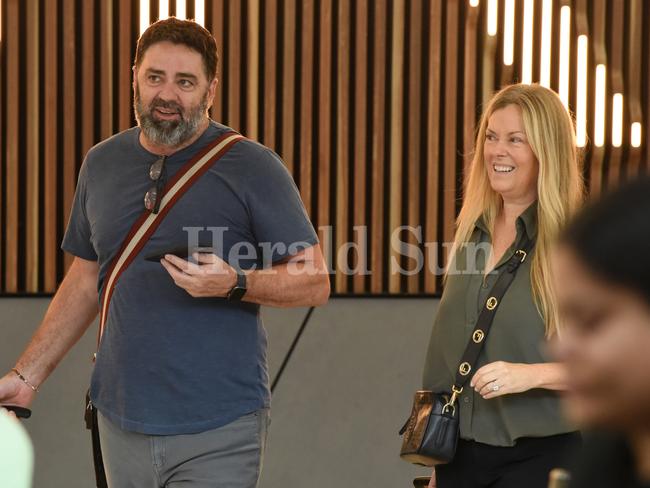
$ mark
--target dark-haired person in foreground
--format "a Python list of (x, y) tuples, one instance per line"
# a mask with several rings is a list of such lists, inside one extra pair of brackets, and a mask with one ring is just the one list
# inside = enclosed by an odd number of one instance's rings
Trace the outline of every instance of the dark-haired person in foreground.
[[(266, 335), (260, 316), (260, 305), (287, 307), (325, 304), (329, 294), (329, 279), (318, 241), (289, 173), (275, 153), (252, 141), (240, 139), (177, 200), (116, 284), (107, 312), (104, 332), (92, 377), (90, 396), (99, 413), (98, 423), (109, 487), (114, 488), (192, 487), (255, 488), (262, 464), (270, 404), (266, 355)], [(110, 284), (112, 262), (137, 218), (153, 219), (162, 197), (158, 183), (164, 177), (169, 183), (216, 141), (233, 131), (207, 117), (217, 88), (217, 52), (214, 37), (197, 23), (170, 18), (151, 25), (139, 38), (133, 70), (134, 106), (138, 125), (92, 147), (81, 168), (74, 204), (62, 248), (76, 257), (51, 304), (43, 322), (13, 370), (0, 380), (0, 404), (29, 405), (40, 386), (97, 315), (99, 298)], [(196, 264), (168, 253), (160, 262), (145, 261), (145, 257), (192, 241), (187, 229), (203, 229), (221, 252), (202, 254)], [(172, 195), (173, 185), (164, 190)]]
[(554, 272), (561, 316), (565, 327), (562, 339), (555, 346), (557, 356), (568, 365), (569, 392), (566, 397), (566, 407), (571, 418), (582, 426), (600, 431), (592, 435), (586, 435), (583, 453), (573, 472), (572, 488), (631, 488), (650, 487), (650, 179), (622, 187), (585, 209), (566, 229), (556, 256)]

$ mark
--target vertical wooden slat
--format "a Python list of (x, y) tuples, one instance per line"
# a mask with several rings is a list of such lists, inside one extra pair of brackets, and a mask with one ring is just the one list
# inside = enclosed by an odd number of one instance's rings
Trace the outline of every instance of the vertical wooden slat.
[(208, 27), (215, 38), (219, 58), (217, 74), (219, 82), (211, 111), (211, 117), (219, 122), (226, 123), (224, 119), (224, 114), (226, 99), (226, 89), (227, 84), (226, 79), (225, 63), (226, 57), (226, 46), (224, 28), (225, 21), (224, 16), (224, 0), (215, 0), (211, 2), (211, 14)]
[(384, 243), (385, 237), (384, 226), (384, 176), (386, 156), (384, 149), (384, 145), (386, 137), (385, 113), (386, 79), (387, 72), (385, 60), (386, 60), (388, 21), (387, 8), (387, 0), (377, 0), (374, 5), (373, 67), (372, 130), (371, 138), (372, 148), (372, 197), (371, 220), (371, 293), (380, 293), (383, 289), (382, 277), (388, 268), (384, 264)]
[[(643, 59), (643, 36), (643, 6), (641, 0), (629, 0), (627, 4), (629, 11), (627, 17), (630, 21), (627, 30), (626, 74), (625, 72), (627, 90), (625, 94), (630, 114), (629, 121), (631, 126), (634, 122), (642, 123), (643, 119), (642, 100), (643, 95), (642, 80), (642, 63), (633, 61)], [(629, 178), (638, 175), (642, 154), (642, 147), (635, 148), (630, 145), (628, 156), (626, 172)], [(631, 130), (624, 126), (624, 130)], [(650, 7), (647, 1), (645, 6)], [(649, 89), (646, 83), (646, 91)]]
[[(623, 54), (624, 35), (625, 29), (624, 19), (625, 11), (625, 2), (612, 2), (610, 5), (610, 12), (609, 25), (613, 32), (621, 33), (617, 35), (610, 36), (609, 54), (610, 74), (611, 86), (610, 99), (616, 93), (625, 93), (625, 86), (623, 72), (624, 67)], [(623, 147), (616, 147), (612, 146), (609, 159), (609, 165), (607, 179), (609, 187), (617, 185), (621, 177), (621, 167), (623, 155)], [(623, 142), (629, 141), (629, 131), (623, 129)], [(625, 124), (627, 117), (625, 117), (625, 109), (623, 109), (624, 113), (623, 117), (624, 127), (629, 127), (629, 124)], [(613, 130), (611, 122), (606, 129), (610, 132)]]
[(258, 139), (258, 128), (260, 104), (259, 95), (259, 77), (260, 49), (259, 33), (260, 15), (260, 0), (248, 0), (247, 39), (247, 49), (246, 56), (248, 69), (247, 76), (247, 106), (246, 120), (247, 136), (254, 140)]
[[(19, 116), (20, 110), (19, 87), (19, 62), (21, 47), (19, 43), (18, 28), (14, 28), (3, 31), (3, 39), (6, 56), (6, 105), (5, 128), (6, 133), (5, 202), (5, 293), (18, 293), (18, 275), (19, 265), (18, 261), (19, 193), (19, 156), (18, 152), (20, 136)], [(19, 12), (20, 0), (6, 0), (6, 26), (19, 26)]]
[(426, 211), (425, 224), (425, 241), (433, 244), (433, 249), (429, 248), (425, 254), (425, 292), (432, 293), (437, 291), (438, 276), (436, 270), (441, 266), (441, 247), (437, 244), (440, 240), (438, 232), (439, 210), (440, 139), (439, 135), (440, 121), (441, 82), (442, 78), (441, 70), (443, 19), (441, 2), (432, 2), (430, 5), (428, 39), (429, 60), (427, 68), (427, 88), (428, 100), (426, 116), (427, 137), (426, 154), (427, 168), (425, 206)]
[[(609, 57), (612, 90), (610, 96), (611, 97), (616, 93), (623, 93), (623, 104), (628, 102), (625, 96), (625, 82), (623, 78), (623, 66), (624, 62), (623, 57), (623, 47), (624, 35), (614, 35), (610, 36)], [(617, 186), (621, 177), (621, 169), (623, 154), (623, 147), (616, 147), (612, 146), (609, 159), (609, 170), (607, 176), (607, 182), (608, 186)], [(625, 2), (611, 2), (610, 7), (611, 15), (609, 20), (612, 31), (621, 33), (625, 32)], [(625, 130), (626, 126), (629, 127), (625, 113), (625, 108), (623, 108), (623, 143), (629, 143), (629, 131)], [(608, 129), (612, 130), (613, 123)]]
[(283, 87), (282, 96), (282, 137), (281, 146), (282, 156), (290, 172), (293, 172), (294, 162), (294, 129), (295, 119), (294, 115), (295, 97), (295, 81), (296, 33), (296, 0), (285, 0), (284, 21), (283, 56), (283, 64), (282, 83)]
[(458, 97), (458, 58), (456, 54), (458, 50), (458, 27), (460, 0), (450, 0), (447, 5), (445, 52), (445, 96), (444, 123), (445, 132), (444, 141), (444, 157), (445, 165), (443, 191), (443, 238), (446, 243), (453, 240), (455, 224), (457, 187), (456, 182), (457, 176), (456, 171), (457, 151), (455, 142), (457, 138), (457, 118), (458, 114), (456, 101)]
[(276, 150), (276, 96), (278, 83), (277, 76), (277, 65), (276, 61), (279, 55), (278, 42), (278, 33), (277, 24), (279, 16), (277, 0), (267, 0), (264, 2), (265, 14), (264, 65), (264, 97), (263, 101), (264, 121), (264, 126), (263, 143), (272, 149)]
[[(26, 114), (26, 149), (25, 160), (26, 172), (25, 203), (26, 213), (24, 217), (25, 229), (25, 290), (29, 293), (34, 293), (38, 291), (39, 250), (39, 221), (40, 199), (39, 184), (40, 180), (39, 155), (39, 123), (40, 113), (39, 86), (38, 82), (40, 78), (39, 65), (39, 29), (27, 29), (26, 36), (26, 98), (25, 102)], [(38, 0), (29, 0), (24, 3), (26, 10), (27, 25), (39, 26), (39, 9)]]
[(100, 0), (100, 15), (101, 23), (100, 34), (101, 38), (100, 43), (100, 53), (101, 57), (100, 74), (100, 113), (100, 137), (102, 140), (109, 137), (114, 133), (113, 122), (114, 99), (113, 92), (114, 86), (113, 79), (113, 0)]
[(81, 60), (83, 82), (80, 83), (81, 93), (81, 120), (79, 121), (81, 128), (81, 151), (83, 155), (91, 148), (95, 140), (95, 115), (100, 109), (96, 106), (95, 93), (95, 75), (96, 71), (95, 42), (94, 36), (95, 26), (95, 0), (89, 0), (81, 3), (82, 8), (81, 39), (77, 42), (80, 42), (82, 47)]
[(122, 131), (132, 126), (132, 110), (131, 106), (132, 96), (132, 72), (131, 68), (133, 63), (132, 54), (135, 44), (132, 27), (132, 3), (138, 0), (119, 0), (119, 7), (120, 17), (116, 27), (119, 31), (118, 42), (118, 54), (117, 52), (119, 66), (118, 75), (117, 97), (118, 109), (118, 130)]
[(473, 147), (475, 142), (475, 124), (477, 104), (476, 88), (477, 84), (477, 60), (476, 51), (478, 32), (478, 17), (479, 9), (475, 7), (469, 7), (467, 13), (465, 22), (464, 59), (463, 102), (463, 148), (462, 153), (464, 162), (463, 167), (466, 175), (469, 171), (472, 158)]
[(300, 103), (299, 145), (300, 149), (300, 175), (299, 186), (302, 199), (308, 214), (311, 214), (312, 182), (312, 153), (313, 149), (312, 136), (312, 126), (310, 122), (313, 116), (314, 56), (314, 28), (315, 6), (314, 0), (302, 0), (302, 31), (300, 61), (301, 70)]
[(241, 44), (242, 17), (241, 6), (241, 2), (238, 1), (234, 2), (229, 2), (228, 35), (228, 45), (224, 48), (228, 50), (227, 66), (224, 66), (225, 71), (224, 75), (228, 80), (228, 97), (227, 101), (228, 111), (228, 125), (237, 130), (242, 131), (241, 110), (241, 94), (242, 90), (241, 67), (243, 50)]
[(4, 116), (5, 112), (4, 101), (4, 90), (3, 69), (5, 65), (5, 60), (4, 51), (2, 43), (2, 37), (3, 23), (6, 17), (5, 8), (5, 2), (0, 0), (0, 293), (4, 292), (4, 266), (3, 262), (4, 252), (4, 244), (5, 234), (4, 223), (1, 210), (5, 207), (4, 198), (4, 181), (2, 168), (5, 168), (5, 151), (3, 150), (5, 139), (5, 133)]
[[(62, 204), (63, 214), (63, 225), (66, 226), (69, 220), (76, 182), (77, 153), (76, 148), (78, 143), (75, 132), (77, 124), (77, 113), (76, 108), (79, 95), (77, 91), (76, 52), (77, 41), (76, 30), (77, 13), (73, 2), (64, 2), (62, 14), (63, 36), (63, 83), (66, 88), (63, 92), (63, 99), (62, 104), (65, 115), (63, 119), (63, 132), (62, 136), (63, 148), (63, 170), (62, 174), (63, 180), (63, 200)], [(64, 269), (68, 269), (72, 261), (72, 257), (66, 253), (64, 257)]]
[[(354, 186), (353, 225), (363, 229), (366, 225), (366, 197), (367, 129), (367, 95), (368, 73), (368, 0), (358, 0), (355, 4), (356, 13), (355, 34), (354, 98)], [(353, 293), (364, 293), (366, 277), (361, 271), (367, 267), (367, 244), (362, 238), (366, 233), (354, 232), (353, 239), (358, 245), (358, 250), (353, 268), (358, 271), (353, 277)]]
[(49, 2), (45, 4), (44, 19), (44, 104), (43, 108), (44, 118), (44, 135), (43, 139), (44, 155), (43, 182), (44, 180), (43, 248), (44, 258), (43, 262), (44, 280), (43, 291), (50, 293), (55, 291), (57, 278), (56, 273), (56, 262), (58, 246), (57, 233), (57, 159), (59, 140), (57, 136), (57, 116), (59, 108), (57, 67), (59, 63), (57, 48), (57, 37), (58, 17), (57, 6), (55, 2)]
[[(487, 34), (487, 28), (483, 25), (480, 29), (484, 34), (482, 41), (483, 50), (481, 54), (482, 60), (482, 71), (481, 102), (482, 106), (485, 106), (494, 93), (495, 89), (494, 83), (497, 59), (500, 58), (497, 52), (498, 47), (497, 36), (491, 36)], [(504, 78), (501, 83), (507, 83), (512, 79), (513, 73), (513, 66), (503, 71)], [(448, 11), (457, 10), (457, 0), (448, 3)], [(447, 31), (454, 30), (454, 26), (447, 22)], [(521, 7), (518, 3), (516, 8)], [(487, 8), (485, 8), (486, 14), (487, 17)], [(448, 71), (447, 66), (444, 71)]]
[[(350, 128), (350, 70), (351, 12), (349, 2), (339, 2), (337, 23), (338, 29), (337, 47), (338, 55), (338, 64), (336, 69), (337, 77), (337, 116), (336, 125), (337, 129), (336, 146), (337, 173), (336, 196), (336, 249), (341, 249), (349, 239), (348, 231), (349, 219), (349, 199), (348, 195), (349, 187), (349, 145), (351, 141), (349, 136)], [(348, 290), (347, 276), (340, 268), (340, 262), (335, 277), (336, 292), (345, 294)]]
[[(593, 48), (589, 54), (593, 53), (593, 63), (594, 69), (599, 64), (607, 65), (606, 34), (606, 23), (607, 19), (606, 4), (606, 0), (595, 0), (592, 4), (592, 23), (588, 32), (582, 30), (587, 28), (586, 23), (585, 3), (578, 5), (578, 25), (580, 34), (585, 34), (590, 33), (590, 43)], [(588, 172), (590, 191), (593, 197), (600, 194), (602, 188), (606, 146), (596, 146), (592, 140), (589, 157), (585, 163)], [(592, 115), (589, 125), (593, 133), (595, 119)], [(608, 80), (606, 92), (609, 99), (610, 82)], [(610, 142), (609, 134), (606, 130), (605, 137), (605, 141)], [(593, 115), (595, 111), (592, 103), (590, 103), (590, 111)], [(609, 72), (607, 76), (609, 79)]]
[[(422, 53), (422, 31), (423, 3), (419, 0), (410, 0), (409, 26), (408, 73), (408, 115), (404, 121), (408, 132), (406, 136), (408, 179), (405, 186), (408, 196), (408, 226), (416, 230), (420, 225), (420, 191), (421, 125)], [(407, 276), (407, 292), (412, 293), (417, 293), (419, 289), (419, 281), (420, 273)], [(408, 242), (412, 245), (418, 246), (415, 233), (409, 231), (407, 235)], [(411, 271), (419, 264), (414, 259), (410, 259), (405, 268)]]
[[(326, 257), (331, 257), (332, 245), (323, 229), (329, 229), (331, 225), (330, 205), (332, 196), (331, 181), (331, 134), (332, 112), (331, 108), (332, 90), (332, 38), (333, 2), (328, 0), (320, 3), (319, 21), (320, 38), (318, 58), (319, 62), (318, 99), (323, 102), (318, 105), (318, 157), (317, 161), (318, 169), (318, 204), (314, 213), (317, 217), (317, 225), (323, 252)], [(331, 266), (336, 264), (332, 261)]]
[[(404, 88), (403, 84), (404, 72), (405, 0), (395, 0), (393, 4), (392, 22), (391, 69), (390, 75), (391, 79), (390, 104), (391, 115), (390, 120), (390, 195), (389, 218), (389, 232), (391, 237), (401, 224), (403, 171), (402, 150), (403, 104)], [(391, 245), (389, 254), (390, 258), (389, 273), (389, 291), (396, 294), (400, 291), (401, 274), (397, 265), (401, 260), (401, 250)]]

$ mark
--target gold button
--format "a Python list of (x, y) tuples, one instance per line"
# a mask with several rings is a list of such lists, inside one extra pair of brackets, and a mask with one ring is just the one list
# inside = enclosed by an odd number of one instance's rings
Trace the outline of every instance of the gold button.
[(498, 302), (497, 298), (493, 296), (487, 299), (486, 306), (488, 310), (492, 310), (497, 307)]
[(468, 362), (464, 362), (460, 365), (459, 370), (460, 374), (464, 376), (468, 375), (471, 370), (471, 366)]
[(478, 344), (479, 343), (483, 340), (485, 336), (484, 332), (480, 329), (476, 329), (478, 330), (474, 331), (472, 338), (474, 342)]

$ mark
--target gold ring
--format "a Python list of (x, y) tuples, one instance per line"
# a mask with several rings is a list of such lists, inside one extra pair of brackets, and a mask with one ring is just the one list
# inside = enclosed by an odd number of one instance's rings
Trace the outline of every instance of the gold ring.
[(493, 310), (498, 305), (498, 301), (496, 297), (493, 296), (487, 299), (486, 306), (488, 310)]

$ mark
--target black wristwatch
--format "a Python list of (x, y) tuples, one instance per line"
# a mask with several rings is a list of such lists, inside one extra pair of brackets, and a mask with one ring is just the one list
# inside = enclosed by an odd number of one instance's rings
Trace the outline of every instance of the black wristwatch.
[(237, 281), (234, 287), (228, 292), (227, 297), (228, 301), (239, 301), (243, 298), (247, 291), (247, 287), (246, 274), (245, 275), (241, 269), (235, 269), (237, 273)]

